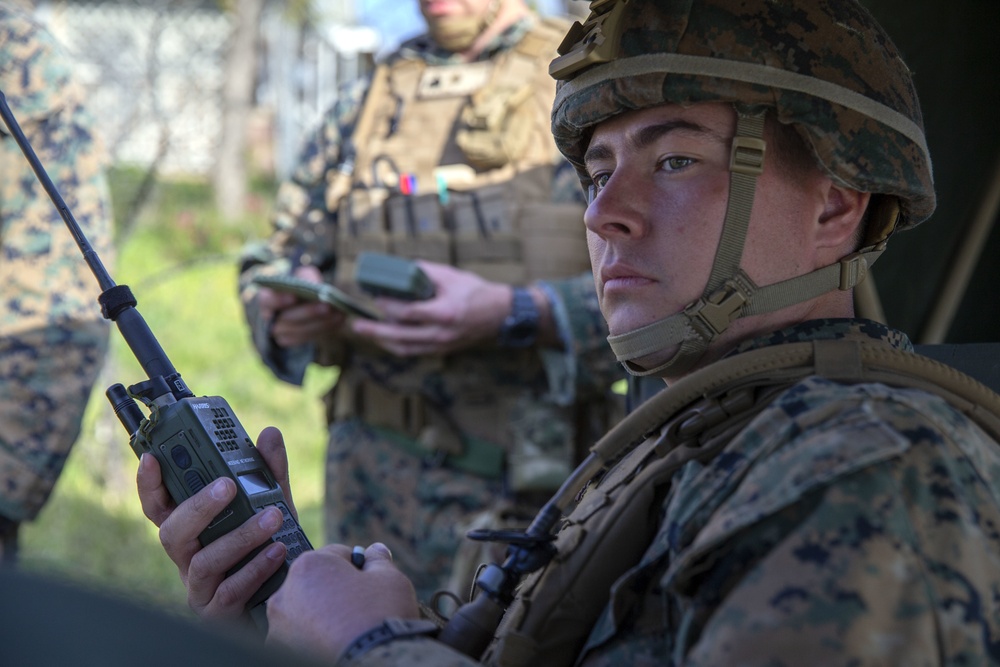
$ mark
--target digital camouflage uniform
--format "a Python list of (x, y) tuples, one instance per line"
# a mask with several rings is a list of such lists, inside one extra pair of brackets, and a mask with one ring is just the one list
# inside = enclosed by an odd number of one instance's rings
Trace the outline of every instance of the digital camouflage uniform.
[[(10, 523), (31, 520), (37, 515), (51, 492), (80, 429), (84, 409), (104, 358), (109, 332), (97, 302), (98, 286), (73, 238), (13, 138), (7, 135), (5, 125), (0, 132), (0, 327), (0, 516)], [(0, 86), (22, 130), (96, 251), (107, 261), (111, 261), (111, 223), (103, 146), (92, 133), (93, 121), (83, 109), (83, 91), (73, 83), (70, 63), (49, 33), (31, 17), (0, 2)]]
[[(1000, 396), (959, 372), (915, 354), (905, 334), (863, 319), (814, 319), (743, 342), (722, 359), (698, 366), (703, 350), (736, 319), (782, 309), (823, 295), (857, 286), (892, 232), (927, 220), (936, 206), (930, 163), (913, 79), (889, 38), (859, 3), (840, 0), (593, 0), (588, 20), (574, 26), (550, 71), (561, 82), (552, 111), (555, 141), (596, 197), (583, 158), (595, 126), (629, 110), (671, 103), (723, 102), (736, 107), (728, 206), (705, 295), (679, 313), (608, 340), (631, 372), (676, 378), (594, 445), (591, 456), (554, 497), (504, 563), (489, 566), (478, 580), (478, 595), (432, 640), (419, 624), (349, 648), (343, 665), (585, 665), (1000, 665)], [(740, 268), (743, 239), (766, 150), (763, 113), (794, 127), (825, 173), (840, 186), (874, 194), (859, 251), (810, 274), (758, 288)], [(678, 351), (655, 370), (640, 366), (653, 352)], [(554, 551), (536, 546), (550, 529), (555, 534)], [(476, 626), (497, 630), (476, 641)]]
[[(915, 389), (894, 389), (878, 383), (847, 385), (811, 376), (781, 393), (707, 463), (688, 462), (654, 495), (648, 515), (656, 526), (653, 536), (634, 559), (622, 562), (607, 605), (589, 631), (580, 660), (508, 662), (494, 664), (667, 665), (985, 665), (1000, 662), (1000, 613), (995, 602), (1000, 580), (1000, 446), (967, 417), (935, 395)], [(745, 344), (741, 352), (784, 343), (841, 338), (868, 340), (903, 350), (912, 349), (904, 334), (865, 320), (813, 321)], [(361, 657), (356, 665), (468, 665), (477, 663), (428, 638), (386, 644)], [(600, 497), (601, 482), (586, 494)], [(572, 530), (564, 530), (559, 539), (571, 539)]]
[[(346, 89), (304, 151), (294, 178), (279, 189), (275, 232), (267, 247), (248, 251), (240, 280), (255, 343), (270, 367), (283, 379), (299, 384), (309, 362), (340, 366), (338, 385), (327, 399), (330, 437), (326, 483), (326, 538), (330, 541), (366, 544), (378, 539), (389, 545), (398, 564), (412, 577), (422, 598), (443, 587), (463, 594), (481, 557), (474, 549), (455, 558), (457, 546), (468, 529), (523, 522), (576, 464), (577, 455), (608, 427), (611, 384), (624, 375), (606, 347), (607, 330), (596, 299), (585, 245), (580, 184), (551, 141), (547, 119), (555, 86), (544, 70), (567, 26), (529, 18), (510, 27), (469, 67), (424, 36), (407, 42), (388, 60), (388, 86), (399, 101), (375, 106), (374, 130), (362, 132), (366, 94), (380, 84), (365, 79)], [(269, 339), (266, 323), (257, 318), (250, 278), (260, 272), (286, 272), (297, 264), (315, 264), (332, 280), (350, 291), (353, 259), (359, 249), (390, 250), (396, 254), (454, 264), (490, 279), (515, 284), (538, 283), (547, 295), (566, 350), (481, 347), (443, 357), (400, 359), (371, 346), (333, 341), (319, 349), (277, 349)], [(475, 122), (466, 120), (473, 102), (489, 109), (510, 97), (481, 92), (519, 85), (515, 127), (526, 158), (500, 166), (476, 163), (456, 146)], [(429, 74), (442, 73), (441, 80), (473, 78), (500, 59), (520, 57), (517, 82), (490, 73), (490, 83), (470, 92), (417, 104), (407, 97), (417, 76), (422, 94)], [(443, 200), (429, 169), (447, 165), (436, 177), (449, 180), (446, 196), (456, 208), (466, 199), (482, 209), (483, 235), (456, 209), (450, 223), (428, 222), (421, 212)], [(370, 178), (377, 166), (386, 166), (380, 150), (391, 156), (398, 172), (415, 171), (418, 182), (431, 188), (408, 199)], [(385, 228), (353, 213), (360, 206), (390, 210), (394, 204), (417, 208), (417, 233), (395, 234), (392, 220)], [(557, 213), (496, 223), (490, 211), (534, 198), (536, 208)], [(461, 187), (462, 178), (478, 178), (478, 200)], [(436, 131), (450, 139), (437, 155), (431, 137)], [(502, 257), (511, 249), (536, 256), (525, 260)], [(560, 252), (574, 269), (558, 271)], [(514, 181), (525, 195), (503, 194)], [(349, 171), (347, 186), (338, 191), (337, 179)], [(376, 199), (378, 192), (391, 196), (386, 203)], [(519, 52), (529, 47), (537, 52), (528, 57)], [(545, 235), (565, 240), (553, 244)]]

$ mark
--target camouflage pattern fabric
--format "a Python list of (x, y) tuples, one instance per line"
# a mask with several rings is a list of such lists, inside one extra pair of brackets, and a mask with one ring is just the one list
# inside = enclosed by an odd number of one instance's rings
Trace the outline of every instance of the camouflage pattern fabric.
[[(373, 536), (390, 547), (395, 563), (411, 577), (421, 599), (427, 601), (436, 590), (455, 588), (458, 594), (468, 593), (470, 574), (485, 558), (474, 543), (469, 544), (469, 556), (458, 549), (468, 531), (486, 522), (494, 528), (503, 517), (510, 517), (520, 527), (531, 519), (530, 508), (518, 508), (504, 498), (502, 480), (484, 478), (440, 465), (431, 455), (421, 459), (399, 444), (400, 434), (366, 425), (356, 418), (330, 424), (327, 519), (329, 528), (337, 531), (332, 537), (350, 543)], [(461, 569), (455, 566), (456, 558), (463, 561)], [(456, 582), (450, 580), (457, 570)]]
[[(466, 438), (472, 436), (502, 445), (510, 453), (518, 440), (537, 450), (559, 441), (558, 434), (583, 433), (588, 444), (606, 430), (611, 383), (625, 375), (606, 345), (607, 332), (590, 273), (539, 283), (548, 297), (566, 349), (532, 350), (472, 349), (441, 359), (400, 359), (360, 345), (346, 348), (336, 340), (328, 346), (279, 349), (270, 342), (267, 323), (257, 315), (251, 276), (261, 272), (285, 272), (299, 263), (312, 263), (332, 277), (337, 258), (337, 216), (325, 203), (329, 175), (340, 167), (369, 83), (361, 80), (345, 88), (321, 126), (306, 144), (292, 179), (280, 186), (274, 219), (276, 231), (267, 242), (246, 250), (240, 288), (256, 347), (278, 377), (299, 384), (309, 363), (342, 366), (341, 391), (347, 391), (344, 377), (364, 374), (395, 395), (420, 394), (437, 414), (447, 416), (456, 404), (476, 407), (492, 403), (497, 397), (531, 405), (535, 415), (497, 425), (484, 420), (478, 425), (489, 432), (468, 433), (466, 423), (456, 428)], [(466, 528), (487, 521), (515, 521), (524, 526), (523, 497), (515, 498), (503, 476), (478, 476), (452, 467), (447, 458), (421, 448), (420, 444), (398, 431), (352, 419), (338, 419), (330, 397), (330, 438), (326, 479), (326, 540), (366, 544), (376, 539), (386, 542), (424, 599), (441, 587), (464, 593), (476, 564), (489, 557), (465, 552), (458, 559), (467, 565), (454, 571), (451, 566)], [(575, 171), (554, 152), (553, 202), (579, 202), (582, 226), (583, 197)], [(456, 64), (456, 55), (438, 48), (424, 35), (404, 44), (390, 58), (419, 58), (432, 65)], [(507, 30), (480, 56), (484, 60), (511, 49), (532, 29), (533, 19), (519, 22)], [(586, 400), (593, 410), (573, 407)]]
[[(79, 431), (84, 409), (104, 358), (110, 331), (97, 303), (99, 288), (68, 229), (12, 137), (0, 131), (0, 328), (0, 514), (16, 522), (33, 519), (49, 496)], [(92, 244), (105, 262), (112, 261), (109, 199), (103, 168), (107, 165), (103, 147), (92, 131), (93, 122), (82, 107), (83, 93), (72, 80), (70, 63), (52, 37), (35, 20), (4, 3), (0, 3), (0, 88), (34, 150)]]
[(867, 10), (857, 0), (821, 0), (799, 3), (758, 0), (736, 3), (725, 0), (674, 3), (670, 6), (649, 0), (604, 4), (621, 10), (618, 31), (608, 34), (609, 62), (601, 62), (561, 80), (553, 109), (552, 128), (557, 144), (586, 181), (583, 158), (593, 126), (615, 114), (667, 103), (732, 102), (746, 109), (773, 108), (780, 123), (794, 124), (825, 169), (836, 180), (855, 190), (896, 195), (902, 200), (903, 214), (901, 229), (927, 219), (936, 206), (931, 164), (924, 135), (922, 114), (912, 78), (896, 47)]
[[(693, 460), (677, 471), (659, 506), (659, 531), (637, 563), (626, 563), (581, 654), (566, 661), (588, 667), (620, 665), (797, 665), (801, 664), (900, 665), (986, 665), (1000, 662), (1000, 613), (995, 602), (1000, 586), (1000, 458), (999, 445), (954, 407), (927, 392), (875, 384), (844, 385), (812, 376), (784, 392), (744, 427), (718, 455), (703, 464)], [(813, 321), (748, 343), (744, 350), (788, 342), (835, 338), (871, 338), (907, 351), (911, 345), (903, 334), (864, 320)], [(386, 643), (351, 663), (367, 665), (478, 665), (429, 638)]]

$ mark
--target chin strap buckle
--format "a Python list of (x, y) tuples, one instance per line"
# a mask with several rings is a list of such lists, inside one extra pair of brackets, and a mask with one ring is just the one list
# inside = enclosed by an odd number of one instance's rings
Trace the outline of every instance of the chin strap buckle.
[(708, 341), (712, 340), (726, 330), (732, 321), (736, 319), (745, 304), (749, 301), (753, 288), (752, 284), (741, 271), (737, 277), (726, 281), (723, 286), (708, 297), (704, 297), (685, 309), (684, 313), (688, 316), (698, 334)]

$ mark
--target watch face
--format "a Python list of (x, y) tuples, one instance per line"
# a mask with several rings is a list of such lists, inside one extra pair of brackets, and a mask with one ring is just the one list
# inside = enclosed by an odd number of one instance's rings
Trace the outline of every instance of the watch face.
[(516, 337), (523, 337), (532, 334), (535, 328), (532, 321), (522, 320), (515, 323), (509, 332)]
[(520, 321), (515, 323), (506, 330), (506, 337), (509, 345), (513, 345), (530, 343), (533, 338), (534, 329), (529, 322)]

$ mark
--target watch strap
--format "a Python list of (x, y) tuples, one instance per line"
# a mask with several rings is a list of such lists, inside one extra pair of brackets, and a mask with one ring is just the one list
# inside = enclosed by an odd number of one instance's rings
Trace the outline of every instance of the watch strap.
[(398, 639), (419, 636), (434, 636), (439, 633), (440, 628), (435, 622), (428, 620), (390, 618), (359, 636), (351, 643), (338, 660), (338, 665), (347, 660), (355, 659), (368, 652), (376, 647)]
[(520, 348), (528, 347), (534, 344), (538, 337), (540, 314), (529, 290), (523, 287), (514, 287), (512, 291), (512, 298), (511, 311), (502, 324), (498, 338), (499, 345), (503, 347)]

